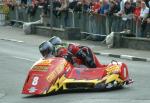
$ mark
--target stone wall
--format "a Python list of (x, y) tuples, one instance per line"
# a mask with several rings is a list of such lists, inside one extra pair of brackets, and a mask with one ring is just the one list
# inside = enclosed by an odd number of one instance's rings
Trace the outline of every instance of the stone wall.
[(128, 34), (116, 33), (114, 35), (114, 47), (117, 48), (128, 48), (142, 50), (150, 50), (150, 38), (141, 38), (137, 37), (139, 38), (135, 37), (130, 37), (132, 36)]
[(79, 28), (68, 28), (62, 29), (58, 28), (54, 28), (39, 26), (35, 26), (35, 34), (40, 35), (52, 37), (50, 36), (58, 36), (63, 39), (68, 40), (80, 40), (81, 39), (81, 35), (80, 30)]

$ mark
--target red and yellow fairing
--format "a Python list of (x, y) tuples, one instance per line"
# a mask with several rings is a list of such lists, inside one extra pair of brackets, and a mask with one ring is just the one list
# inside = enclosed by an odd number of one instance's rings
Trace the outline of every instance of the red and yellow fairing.
[(100, 62), (97, 68), (77, 68), (75, 67), (71, 64), (67, 62), (64, 58), (59, 58), (55, 57), (53, 58), (52, 58), (44, 60), (40, 60), (34, 64), (30, 71), (23, 88), (22, 93), (25, 94), (31, 94), (38, 95), (45, 94), (49, 93), (53, 91), (57, 91), (61, 89), (63, 90), (76, 89), (85, 89), (100, 88), (102, 83), (103, 84), (106, 85), (114, 81), (118, 83), (119, 85), (123, 85), (124, 82), (129, 78), (127, 66), (123, 63), (111, 63), (108, 65), (101, 65)]
[(61, 58), (50, 58), (52, 59), (40, 60), (34, 64), (30, 71), (23, 88), (22, 93), (25, 94), (45, 94), (49, 92), (50, 87), (52, 87), (57, 81), (57, 79), (62, 77), (62, 76), (65, 72), (66, 71), (65, 68), (67, 64), (67, 61), (65, 59)]

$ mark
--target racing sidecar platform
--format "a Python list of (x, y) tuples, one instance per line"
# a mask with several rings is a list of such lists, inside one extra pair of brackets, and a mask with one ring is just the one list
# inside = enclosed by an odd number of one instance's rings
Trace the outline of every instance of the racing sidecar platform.
[(125, 85), (129, 84), (130, 78), (129, 80), (129, 75), (127, 66), (125, 63), (117, 62), (113, 62), (109, 64), (105, 65), (98, 63), (96, 68), (89, 68), (85, 67), (81, 68), (73, 66), (71, 63), (67, 62), (64, 58), (58, 57), (52, 57), (54, 58), (45, 59), (41, 59), (34, 64), (31, 68), (25, 82), (22, 92), (22, 94), (27, 94), (38, 95), (47, 94), (53, 92), (55, 92), (61, 90), (68, 90), (87, 89), (97, 89), (97, 91), (99, 91), (103, 89), (108, 89), (112, 88), (121, 87)]

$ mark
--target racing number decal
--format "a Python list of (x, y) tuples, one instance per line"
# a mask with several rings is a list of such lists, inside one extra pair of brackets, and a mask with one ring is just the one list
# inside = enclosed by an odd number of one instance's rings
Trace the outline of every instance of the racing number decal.
[(38, 84), (39, 78), (40, 77), (36, 76), (33, 78), (32, 85), (35, 86)]

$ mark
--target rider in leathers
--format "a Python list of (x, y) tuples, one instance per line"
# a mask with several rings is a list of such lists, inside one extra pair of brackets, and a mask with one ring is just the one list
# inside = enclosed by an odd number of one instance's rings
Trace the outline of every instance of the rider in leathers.
[(62, 43), (62, 40), (58, 37), (55, 36), (53, 37), (48, 41), (53, 45), (52, 53), (54, 56), (59, 57), (63, 57), (68, 61), (73, 64), (75, 64), (75, 61), (71, 58), (74, 57), (75, 57), (81, 60), (84, 65), (90, 68), (96, 68), (96, 64), (93, 56), (94, 55), (90, 48), (86, 47), (87, 46), (83, 46), (76, 44), (72, 44), (74, 43), (68, 44)]

